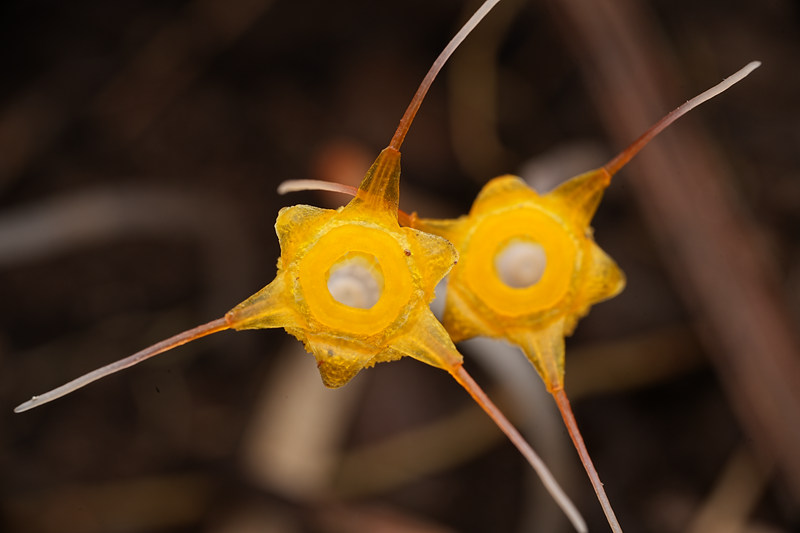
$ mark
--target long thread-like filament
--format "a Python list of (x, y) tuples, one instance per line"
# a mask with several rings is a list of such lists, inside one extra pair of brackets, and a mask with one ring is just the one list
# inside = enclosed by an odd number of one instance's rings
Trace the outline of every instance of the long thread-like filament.
[(552, 390), (552, 392), (565, 424), (582, 463), (589, 477), (608, 522), (612, 530), (616, 533), (622, 533), (621, 527), (616, 517), (602, 483), (592, 461), (579, 430), (569, 402), (565, 392), (562, 388)]
[(486, 0), (448, 44), (435, 61), (424, 78), (408, 107), (388, 147), (399, 150), (410, 127), (433, 81), (447, 60), (467, 36), (500, 0)]
[(137, 364), (154, 356), (199, 338), (231, 328), (223, 317), (181, 333), (152, 345), (126, 358), (117, 361), (95, 370), (41, 395), (34, 396), (28, 401), (21, 404), (13, 410), (17, 413), (23, 412), (57, 399), (104, 377)]
[(461, 365), (449, 372), (456, 380), (472, 397), (506, 435), (534, 469), (543, 483), (546, 489), (566, 515), (576, 530), (582, 533), (588, 531), (586, 524), (576, 507), (565, 493), (542, 460), (518, 431), (489, 398)]
[(691, 110), (718, 95), (743, 79), (762, 64), (758, 61), (753, 61), (735, 73), (718, 84), (691, 99), (668, 114), (660, 120), (603, 167), (612, 177), (625, 165), (652, 139), (676, 120)]

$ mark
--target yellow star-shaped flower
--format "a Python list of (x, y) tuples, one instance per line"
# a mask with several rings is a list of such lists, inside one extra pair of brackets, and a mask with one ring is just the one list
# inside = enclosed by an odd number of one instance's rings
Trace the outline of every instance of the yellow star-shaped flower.
[(443, 323), (455, 342), (476, 336), (486, 336), (503, 339), (520, 346), (537, 369), (551, 392), (564, 388), (564, 336), (571, 334), (578, 320), (588, 312), (591, 305), (618, 294), (624, 287), (624, 275), (614, 262), (594, 242), (589, 224), (611, 177), (603, 168), (573, 178), (548, 194), (540, 195), (515, 176), (502, 176), (490, 181), (478, 195), (469, 214), (454, 220), (419, 219), (414, 226), (449, 239), (459, 251), (460, 258), (449, 277)]
[(585, 315), (593, 304), (618, 294), (625, 287), (624, 275), (612, 259), (605, 254), (594, 241), (590, 222), (612, 175), (605, 167), (573, 178), (548, 194), (540, 195), (515, 176), (502, 176), (490, 181), (479, 194), (468, 215), (454, 220), (415, 220), (415, 226), (449, 239), (459, 251), (460, 259), (449, 278), (443, 321), (454, 342), (477, 336), (505, 339), (521, 348), (542, 377), (548, 390), (553, 396), (613, 531), (622, 531), (581, 436), (564, 389), (564, 337), (572, 333), (579, 319)]
[(454, 246), (444, 238), (398, 224), (400, 152), (391, 146), (381, 152), (350, 203), (335, 211), (300, 205), (283, 209), (275, 222), (281, 248), (277, 275), (273, 282), (226, 314), (225, 322), (234, 329), (282, 327), (299, 339), (316, 358), (324, 384), (329, 387), (343, 386), (363, 368), (408, 356), (448, 372), (490, 416), (539, 474), (547, 488), (579, 531), (585, 531), (585, 523), (534, 451), (462, 367), (462, 358), (444, 327), (434, 316), (429, 307), (435, 287), (456, 263), (458, 255)]
[(407, 355), (426, 363), (452, 372), (462, 361), (447, 333), (428, 308), (436, 285), (456, 262), (457, 254), (453, 246), (443, 238), (400, 226), (397, 220), (400, 155), (398, 151), (387, 147), (378, 157), (352, 201), (337, 211), (302, 205), (285, 208), (280, 212), (276, 224), (281, 251), (276, 278), (267, 286), (229, 312), (225, 318), (234, 330), (282, 327), (304, 343), (308, 351), (315, 355), (324, 384), (329, 387), (343, 386), (363, 368)]

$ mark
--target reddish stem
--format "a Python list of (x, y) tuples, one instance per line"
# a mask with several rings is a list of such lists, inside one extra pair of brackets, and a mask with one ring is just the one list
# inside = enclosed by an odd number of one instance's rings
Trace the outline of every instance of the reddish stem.
[(472, 397), (478, 404), (490, 417), (522, 454), (539, 476), (545, 487), (571, 522), (577, 531), (582, 532), (588, 531), (585, 522), (571, 501), (558, 484), (552, 474), (542, 460), (518, 431), (489, 398), (462, 366), (460, 365), (449, 371), (456, 380)]
[(552, 389), (552, 393), (571, 438), (578, 453), (582, 463), (590, 479), (611, 528), (616, 533), (622, 533), (621, 527), (616, 517), (598, 474), (594, 466), (576, 422), (570, 403), (563, 388)]

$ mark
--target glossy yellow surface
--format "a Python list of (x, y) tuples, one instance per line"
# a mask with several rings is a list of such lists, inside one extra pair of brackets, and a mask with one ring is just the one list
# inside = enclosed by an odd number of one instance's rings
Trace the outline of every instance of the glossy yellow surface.
[[(397, 203), (401, 156), (396, 150), (387, 149), (382, 152), (365, 178), (355, 198), (337, 211), (302, 205), (285, 208), (279, 214), (276, 225), (281, 251), (276, 278), (273, 282), (229, 312), (226, 317), (234, 329), (248, 329), (282, 327), (299, 339), (316, 358), (323, 381), (329, 388), (344, 385), (362, 369), (376, 363), (410, 356), (431, 365), (451, 371), (462, 361), (443, 326), (435, 318), (429, 308), (436, 284), (446, 275), (456, 261), (457, 254), (453, 246), (445, 239), (410, 228), (400, 227), (397, 221)], [(381, 273), (382, 290), (376, 303), (367, 309), (349, 306), (336, 300), (328, 289), (328, 278), (332, 269), (343, 259), (354, 253), (369, 258)]]
[[(515, 176), (503, 176), (490, 181), (479, 194), (468, 215), (452, 220), (419, 219), (414, 226), (449, 239), (459, 251), (460, 259), (450, 274), (443, 323), (455, 342), (476, 336), (487, 336), (506, 340), (521, 347), (539, 372), (551, 392), (564, 387), (564, 336), (571, 334), (578, 320), (587, 313), (593, 304), (618, 294), (624, 287), (624, 275), (614, 262), (595, 243), (589, 223), (610, 180), (610, 175), (601, 169), (573, 178), (548, 194), (540, 195)], [(546, 262), (541, 279), (529, 286), (517, 289), (504, 283), (497, 271), (495, 259), (511, 240), (536, 243), (544, 250)]]

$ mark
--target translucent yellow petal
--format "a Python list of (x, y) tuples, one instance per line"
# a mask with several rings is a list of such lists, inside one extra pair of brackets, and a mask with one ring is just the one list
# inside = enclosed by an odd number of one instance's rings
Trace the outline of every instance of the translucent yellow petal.
[(380, 154), (368, 171), (359, 188), (356, 196), (351, 203), (355, 205), (362, 204), (376, 214), (391, 217), (396, 221), (399, 202), (399, 182), (401, 169), (400, 162), (400, 152), (392, 148), (385, 148)]
[(457, 351), (448, 333), (428, 308), (420, 308), (413, 322), (409, 321), (409, 327), (404, 330), (402, 334), (392, 340), (392, 348), (398, 352), (411, 357), (429, 365), (453, 372), (463, 361), (461, 354)]
[(281, 249), (281, 257), (279, 261), (279, 265), (290, 258), (303, 254), (307, 248), (315, 242), (325, 223), (331, 220), (338, 212), (328, 209), (324, 209), (307, 205), (296, 205), (281, 209), (276, 220), (275, 227)]
[(458, 342), (477, 336), (486, 336), (494, 338), (505, 338), (504, 323), (485, 309), (486, 308), (465, 285), (457, 282), (453, 283), (452, 273), (447, 288), (446, 300), (443, 315), (442, 322), (454, 342)]
[(569, 219), (570, 223), (580, 228), (587, 227), (593, 217), (602, 198), (603, 193), (610, 183), (611, 177), (608, 172), (601, 168), (576, 176), (565, 182), (545, 196), (550, 200), (558, 202), (562, 206), (560, 210), (565, 217)]
[(482, 189), (476, 198), (470, 211), (470, 216), (475, 216), (501, 208), (505, 208), (532, 200), (536, 201), (539, 197), (538, 193), (527, 186), (521, 178), (511, 175), (504, 175), (490, 180)]
[(458, 260), (458, 254), (453, 244), (444, 238), (417, 230), (407, 228), (403, 230), (408, 238), (409, 248), (403, 252), (414, 262), (416, 272), (419, 277), (420, 286), (424, 292), (423, 300), (429, 304), (433, 298), (436, 285), (451, 270)]
[(465, 236), (465, 227), (469, 227), (470, 221), (469, 216), (466, 215), (456, 219), (427, 219), (413, 218), (413, 227), (424, 232), (442, 237), (451, 243), (457, 248), (460, 248), (461, 242)]
[(306, 322), (296, 310), (293, 297), (285, 282), (285, 276), (280, 273), (271, 283), (235, 307), (226, 314), (226, 319), (234, 330), (276, 328), (280, 327), (287, 328), (305, 327)]
[(317, 366), (324, 385), (329, 388), (337, 388), (346, 384), (363, 368), (372, 366), (373, 360), (380, 351), (378, 346), (353, 338), (345, 338), (322, 334), (309, 334), (302, 332), (298, 339), (304, 342), (307, 351), (313, 354), (317, 362)]
[(591, 306), (595, 304), (618, 295), (624, 289), (626, 281), (624, 274), (615, 261), (593, 242), (585, 255), (582, 275), (580, 276), (581, 283), (577, 285), (577, 293), (575, 297), (575, 306), (568, 317), (565, 326), (565, 334), (570, 335), (579, 319), (587, 314)]
[(542, 378), (549, 392), (562, 389), (564, 385), (564, 360), (565, 356), (564, 335), (564, 320), (557, 320), (538, 330), (516, 331), (512, 333), (510, 340), (521, 348)]

